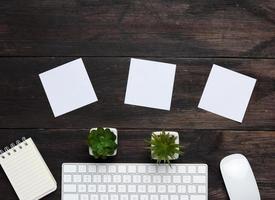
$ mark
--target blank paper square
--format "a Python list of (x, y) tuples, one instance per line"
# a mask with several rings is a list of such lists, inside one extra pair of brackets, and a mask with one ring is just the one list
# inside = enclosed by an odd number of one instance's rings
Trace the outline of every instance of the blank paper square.
[(45, 91), (54, 115), (56, 117), (64, 114), (97, 101), (96, 95), (90, 80), (83, 62), (82, 59), (78, 59), (55, 68), (40, 74), (39, 75), (41, 81)]
[(247, 76), (219, 66), (214, 64), (209, 76), (201, 98), (198, 107), (221, 116), (240, 122), (242, 122), (245, 113), (256, 82), (256, 79)]
[(128, 78), (128, 80), (125, 98), (125, 104), (128, 104), (153, 108), (166, 110), (170, 110), (174, 82), (176, 67), (176, 65), (159, 62), (137, 59), (132, 58), (131, 60)]

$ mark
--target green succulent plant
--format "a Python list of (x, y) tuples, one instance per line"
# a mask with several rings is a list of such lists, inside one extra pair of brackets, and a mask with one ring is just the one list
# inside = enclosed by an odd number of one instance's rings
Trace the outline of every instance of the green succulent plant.
[(170, 160), (174, 159), (175, 158), (175, 154), (182, 154), (182, 150), (181, 152), (182, 147), (178, 144), (176, 144), (176, 141), (177, 137), (175, 137), (175, 136), (165, 132), (166, 131), (163, 131), (159, 134), (157, 134), (153, 133), (150, 141), (146, 140), (146, 144), (147, 143), (150, 145), (149, 148), (151, 151), (152, 157), (157, 160), (157, 163), (161, 163), (163, 161), (164, 163), (168, 163), (170, 166)]
[(111, 155), (114, 153), (118, 146), (116, 142), (116, 135), (108, 128), (105, 129), (100, 127), (100, 128), (95, 129), (90, 131), (90, 132), (88, 135), (88, 144), (89, 146), (92, 150), (94, 158), (99, 159), (99, 158), (103, 159), (107, 158), (107, 156)]

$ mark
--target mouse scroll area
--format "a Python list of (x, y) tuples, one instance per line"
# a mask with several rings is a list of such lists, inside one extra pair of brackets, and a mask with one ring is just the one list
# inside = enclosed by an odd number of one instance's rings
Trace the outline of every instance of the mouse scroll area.
[(248, 175), (249, 173), (249, 169), (248, 165), (249, 165), (248, 161), (246, 159), (234, 158), (233, 159), (228, 161), (226, 165), (225, 164), (223, 169), (226, 174), (231, 178), (238, 179), (242, 179)]

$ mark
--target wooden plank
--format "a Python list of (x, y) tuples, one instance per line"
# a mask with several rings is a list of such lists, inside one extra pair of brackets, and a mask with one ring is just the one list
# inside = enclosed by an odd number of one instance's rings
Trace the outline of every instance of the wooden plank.
[[(38, 76), (38, 74), (61, 64), (65, 63), (75, 58), (67, 58), (42, 57), (40, 58), (0, 58), (0, 65), (1, 69), (0, 78), (0, 128), (88, 128), (92, 126), (111, 126), (121, 128), (156, 128), (215, 129), (239, 129), (274, 130), (275, 126), (275, 109), (274, 105), (275, 93), (275, 60), (271, 59), (187, 59), (168, 58), (166, 59), (152, 58), (151, 59), (177, 64), (176, 78), (173, 96), (171, 111), (165, 111), (128, 105), (124, 105), (124, 99), (126, 88), (130, 58), (93, 58), (87, 57), (83, 58), (86, 67), (99, 99), (98, 103), (92, 104), (57, 118), (54, 118), (47, 99)], [(198, 103), (211, 68), (213, 63), (221, 65), (256, 78), (258, 81), (250, 102), (246, 115), (242, 124), (232, 121), (197, 108)]]
[(41, 1), (30, 0), (22, 2), (5, 0), (0, 9), (0, 56), (7, 56), (127, 56), (153, 56), (200, 57), (275, 57), (275, 40), (274, 36), (275, 26), (274, 1), (249, 0), (241, 1), (214, 0), (190, 1), (165, 1), (157, 0), (151, 1), (141, 0), (131, 1), (127, 0), (111, 1), (76, 1), (72, 0), (58, 1), (47, 0)]
[[(176, 162), (183, 163), (207, 163), (209, 167), (209, 199), (228, 199), (219, 168), (219, 162), (225, 156), (234, 153), (243, 153), (248, 159), (252, 167), (257, 180), (262, 199), (272, 199), (275, 194), (275, 174), (271, 173), (275, 167), (274, 147), (275, 147), (275, 131), (238, 131), (216, 130), (175, 130), (180, 132), (180, 141), (184, 148), (185, 154)], [(96, 162), (88, 154), (86, 140), (88, 129), (83, 129), (79, 130), (75, 129), (43, 130), (27, 130), (1, 129), (0, 136), (1, 146), (8, 144), (23, 136), (32, 137), (57, 181), (58, 185), (57, 191), (44, 199), (51, 200), (60, 199), (61, 164), (64, 162)], [(119, 145), (118, 154), (116, 157), (109, 159), (103, 162), (136, 162), (141, 163), (146, 162), (153, 162), (150, 158), (150, 153), (145, 147), (144, 139), (148, 139), (153, 130), (145, 129), (141, 130), (135, 129), (119, 129)], [(1, 182), (0, 188), (1, 197), (6, 200), (11, 200), (16, 199), (14, 192), (1, 168), (0, 173)]]

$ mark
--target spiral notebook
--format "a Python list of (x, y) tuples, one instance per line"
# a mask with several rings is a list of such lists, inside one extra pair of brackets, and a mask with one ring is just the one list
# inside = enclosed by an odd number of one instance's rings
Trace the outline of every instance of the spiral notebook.
[(5, 147), (3, 152), (1, 149), (0, 156), (0, 163), (7, 176), (17, 195), (20, 200), (37, 200), (56, 190), (57, 186), (56, 182), (50, 171), (38, 150), (36, 146), (31, 138), (28, 139), (22, 138), (22, 141), (17, 140), (15, 145), (13, 142), (10, 147)]

